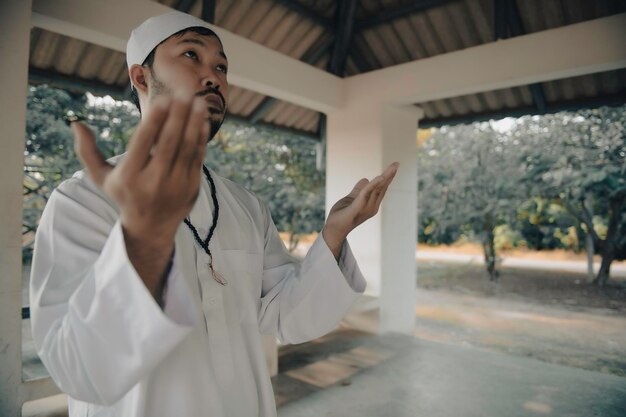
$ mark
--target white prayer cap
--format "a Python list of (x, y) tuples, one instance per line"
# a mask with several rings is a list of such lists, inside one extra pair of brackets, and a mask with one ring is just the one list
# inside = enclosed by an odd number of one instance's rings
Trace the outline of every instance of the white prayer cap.
[(204, 21), (191, 15), (177, 11), (173, 11), (168, 13), (152, 17), (148, 19), (132, 31), (127, 44), (126, 53), (127, 64), (129, 69), (133, 64), (137, 64), (141, 65), (153, 49), (162, 42), (172, 35), (182, 30), (192, 27), (203, 27), (212, 30), (208, 24)]

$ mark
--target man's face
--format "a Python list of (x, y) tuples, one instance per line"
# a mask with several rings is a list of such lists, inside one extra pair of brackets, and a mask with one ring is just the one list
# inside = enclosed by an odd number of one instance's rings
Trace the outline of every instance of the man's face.
[(211, 129), (209, 140), (213, 138), (219, 129), (226, 114), (228, 95), (228, 85), (227, 76), (228, 62), (220, 42), (216, 37), (202, 35), (189, 31), (180, 36), (172, 36), (165, 41), (156, 48), (154, 61), (149, 82), (148, 98), (151, 102), (159, 94), (175, 94), (179, 92), (186, 92), (205, 98), (207, 105), (206, 117), (210, 121)]

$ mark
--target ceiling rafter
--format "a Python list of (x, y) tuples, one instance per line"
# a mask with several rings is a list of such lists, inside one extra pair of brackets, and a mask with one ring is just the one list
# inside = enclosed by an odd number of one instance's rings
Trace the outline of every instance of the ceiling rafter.
[(202, 0), (202, 6), (201, 19), (211, 24), (215, 24), (215, 16), (216, 0)]
[(412, 2), (391, 10), (383, 11), (372, 16), (360, 19), (356, 21), (355, 28), (356, 31), (361, 31), (403, 17), (405, 17), (410, 14), (421, 12), (434, 7), (440, 6), (453, 1), (461, 1), (459, 0), (416, 0)]
[[(329, 37), (327, 38), (323, 38), (316, 42), (305, 52), (301, 58), (301, 60), (311, 65), (314, 65), (329, 51), (333, 41), (333, 37)], [(276, 98), (267, 96), (261, 102), (252, 112), (248, 118), (251, 123), (257, 123), (265, 116), (278, 100)]]
[[(354, 33), (354, 23), (358, 0), (339, 0), (335, 9), (335, 35), (330, 58), (327, 65), (327, 71), (340, 77), (344, 76), (348, 56)], [(316, 131), (320, 143), (324, 143), (326, 134), (326, 115), (320, 112), (318, 124)], [(321, 169), (319, 162), (318, 169)]]
[(365, 57), (358, 44), (353, 43), (351, 48), (349, 54), (357, 68), (361, 73), (366, 72), (372, 70), (372, 68)]
[(494, 36), (495, 40), (504, 39), (507, 37), (507, 20), (508, 22), (507, 12), (508, 0), (494, 0)]
[(303, 5), (296, 0), (273, 0), (277, 3), (313, 21), (317, 24), (332, 32), (335, 30), (333, 22), (321, 15), (307, 7)]
[[(517, 4), (515, 0), (494, 0), (494, 18), (495, 40), (504, 39), (510, 37), (516, 37), (526, 34), (523, 25)], [(528, 86), (538, 112), (542, 113), (546, 111), (546, 98), (542, 87), (540, 83), (535, 83)]]
[(82, 79), (75, 76), (68, 76), (54, 71), (38, 69), (33, 66), (29, 67), (28, 79), (30, 84), (45, 84), (71, 92), (83, 92), (88, 91), (96, 95), (109, 95), (118, 100), (127, 100), (125, 93), (126, 88), (112, 85), (108, 85), (98, 80)]
[(318, 140), (318, 136), (314, 133), (309, 131), (300, 130), (262, 121), (257, 122), (253, 123), (247, 118), (242, 116), (231, 114), (227, 114), (225, 120), (228, 121), (234, 121), (241, 124), (245, 126), (259, 126), (264, 127), (291, 134), (298, 135), (305, 138), (316, 140)]
[(326, 69), (331, 73), (343, 77), (349, 50), (352, 42), (354, 27), (354, 21), (357, 4), (357, 0), (339, 0), (336, 6), (335, 15), (335, 35), (332, 52)]
[(191, 9), (197, 0), (180, 0), (176, 8), (176, 9), (185, 13), (188, 13)]
[(451, 117), (420, 121), (419, 128), (423, 128), (440, 127), (445, 125), (466, 124), (477, 122), (492, 120), (498, 120), (507, 117), (514, 117), (516, 118), (528, 115), (539, 115), (556, 113), (562, 111), (574, 111), (605, 106), (618, 106), (626, 104), (626, 92), (604, 97), (561, 102), (546, 105), (543, 111), (538, 111), (536, 107), (530, 107), (519, 109), (472, 114), (456, 117)]

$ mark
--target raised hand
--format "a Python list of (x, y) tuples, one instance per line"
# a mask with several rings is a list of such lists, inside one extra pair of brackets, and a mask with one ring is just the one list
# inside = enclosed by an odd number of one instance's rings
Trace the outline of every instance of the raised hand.
[(107, 162), (96, 146), (94, 135), (87, 126), (81, 123), (72, 123), (78, 156), (93, 181), (118, 204), (127, 252), (132, 264), (152, 294), (159, 301), (166, 269), (173, 250), (174, 238), (177, 228), (191, 210), (198, 194), (201, 177), (201, 168), (210, 129), (207, 119), (208, 112), (205, 100), (201, 98), (194, 99), (190, 94), (173, 97), (161, 96), (156, 98), (147, 113), (138, 126), (130, 141), (126, 156), (114, 167)]
[(339, 200), (331, 209), (322, 233), (323, 237), (337, 259), (342, 245), (349, 232), (368, 219), (374, 216), (378, 211), (387, 189), (395, 176), (400, 163), (394, 162), (386, 168), (384, 172), (370, 181), (364, 178), (357, 182), (352, 191), (345, 197)]

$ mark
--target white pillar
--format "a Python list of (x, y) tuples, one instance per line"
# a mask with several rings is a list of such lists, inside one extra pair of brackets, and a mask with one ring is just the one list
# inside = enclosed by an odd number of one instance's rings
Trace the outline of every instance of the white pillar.
[(0, 5), (0, 73), (0, 125), (2, 129), (0, 135), (0, 384), (0, 415), (10, 417), (21, 416), (22, 397), (20, 392), (22, 379), (21, 340), (21, 275), (22, 267), (21, 242), (24, 144), (30, 31), (31, 27), (31, 0), (1, 0)]
[(421, 116), (421, 111), (417, 107), (375, 103), (371, 100), (348, 101), (346, 107), (327, 114), (327, 170), (326, 191), (327, 213), (335, 202), (347, 194), (359, 179), (365, 177), (370, 179), (378, 174), (393, 161), (399, 161), (401, 165), (397, 175), (387, 193), (379, 214), (354, 230), (349, 237), (350, 244), (368, 283), (366, 294), (379, 297), (380, 313), (380, 332), (394, 331), (412, 334), (415, 317), (415, 293), (416, 283), (415, 250), (417, 227), (417, 187), (416, 142), (417, 122)]
[(382, 280), (380, 300), (380, 332), (392, 331), (413, 334), (415, 321), (416, 285), (416, 271), (415, 250), (417, 239), (417, 123), (422, 114), (421, 110), (411, 106), (382, 106), (382, 129), (383, 135), (382, 158), (386, 167), (387, 161), (400, 161), (401, 170), (386, 193), (381, 213), (382, 221)]

